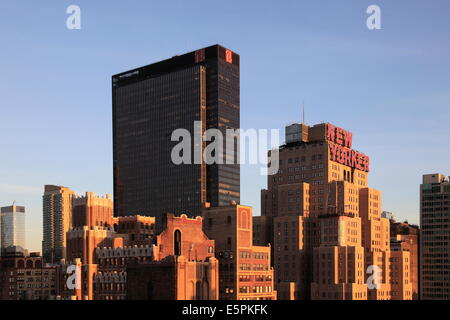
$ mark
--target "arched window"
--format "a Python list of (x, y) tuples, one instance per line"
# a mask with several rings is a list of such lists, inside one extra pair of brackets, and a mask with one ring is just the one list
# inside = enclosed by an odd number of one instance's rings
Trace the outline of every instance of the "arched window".
[(180, 230), (176, 230), (174, 233), (174, 255), (177, 256), (181, 255), (181, 232)]
[(245, 210), (244, 209), (241, 213), (240, 220), (240, 227), (243, 228), (247, 228), (249, 227), (248, 220), (248, 212)]
[(35, 263), (35, 267), (38, 268), (42, 268), (42, 261), (41, 260), (37, 260)]
[(24, 260), (19, 260), (17, 264), (17, 267), (20, 268), (24, 268), (25, 267), (25, 263)]
[(201, 293), (202, 289), (202, 284), (200, 280), (199, 279), (196, 283), (196, 290), (195, 299), (198, 300), (202, 300), (202, 294), (201, 296), (202, 292)]

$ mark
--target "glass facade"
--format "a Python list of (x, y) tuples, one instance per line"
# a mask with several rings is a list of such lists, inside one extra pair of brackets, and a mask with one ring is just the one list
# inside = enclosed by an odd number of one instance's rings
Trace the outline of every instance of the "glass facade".
[[(230, 62), (226, 60), (226, 50), (219, 50), (218, 55), (218, 59), (211, 59), (206, 62), (208, 72), (207, 73), (207, 128), (217, 128), (222, 132), (224, 139), (224, 146), (230, 146), (225, 148), (223, 155), (223, 164), (212, 164), (207, 167), (208, 187), (208, 193), (207, 197), (212, 206), (224, 206), (229, 205), (231, 201), (240, 202), (240, 172), (236, 150), (238, 150), (238, 138), (231, 141), (227, 141), (226, 129), (236, 129), (240, 127), (240, 98), (239, 75), (239, 62), (234, 63), (234, 56)], [(227, 158), (232, 159), (234, 164), (227, 164)], [(235, 151), (233, 156), (233, 151), (229, 149), (231, 147)]]
[[(192, 160), (194, 160), (194, 120), (202, 124), (201, 133), (210, 128), (217, 128), (224, 132), (228, 128), (239, 129), (239, 56), (224, 48), (216, 45), (116, 75), (112, 77), (113, 123), (114, 211), (116, 216), (139, 215), (155, 216), (158, 220), (169, 212), (177, 214), (185, 213), (190, 216), (199, 216), (204, 202), (211, 202), (213, 206), (228, 204), (232, 200), (239, 202), (239, 168), (238, 164), (222, 165), (190, 164), (175, 165), (171, 160), (172, 148), (180, 142), (171, 140), (172, 132), (177, 129), (186, 129), (191, 133)], [(207, 145), (202, 142), (202, 150)]]
[(25, 249), (25, 207), (21, 206), (14, 206), (5, 207), (1, 208), (0, 212), (1, 246), (2, 250), (9, 247), (14, 246), (19, 246)]

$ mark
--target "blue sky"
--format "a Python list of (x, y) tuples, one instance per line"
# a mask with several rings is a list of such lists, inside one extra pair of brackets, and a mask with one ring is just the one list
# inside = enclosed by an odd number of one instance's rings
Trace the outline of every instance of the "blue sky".
[[(80, 192), (112, 193), (111, 75), (126, 70), (217, 43), (241, 54), (241, 128), (283, 128), (287, 124), (300, 120), (300, 103), (305, 100), (307, 122), (311, 124), (328, 121), (353, 132), (355, 148), (371, 156), (370, 186), (383, 191), (383, 209), (395, 212), (400, 219), (418, 223), (418, 190), (422, 174), (438, 172), (450, 174), (449, 121), (450, 83), (450, 4), (447, 0), (419, 1), (351, 0), (343, 1), (216, 1), (212, 0), (172, 1), (16, 1), (1, 1), (0, 8), (1, 69), (0, 84), (0, 206), (8, 205), (14, 201), (27, 207), (27, 241), (29, 249), (41, 251), (42, 210), (41, 197), (44, 184), (61, 184)], [(241, 203), (254, 206), (255, 215), (260, 213), (259, 191), (266, 185), (266, 178), (259, 175), (259, 166), (244, 165), (241, 170)], [(67, 30), (66, 25), (66, 9), (71, 3), (81, 6), (82, 30)], [(366, 26), (366, 9), (371, 3), (381, 6), (382, 30), (368, 30)]]

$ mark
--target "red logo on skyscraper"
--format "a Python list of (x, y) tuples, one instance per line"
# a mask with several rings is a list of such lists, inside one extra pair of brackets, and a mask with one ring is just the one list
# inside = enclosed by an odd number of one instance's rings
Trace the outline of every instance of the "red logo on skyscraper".
[(226, 57), (226, 60), (228, 63), (232, 63), (232, 51), (228, 49), (227, 48), (225, 53)]
[(200, 49), (195, 52), (195, 62), (197, 63), (201, 62), (205, 60), (205, 51), (204, 49)]

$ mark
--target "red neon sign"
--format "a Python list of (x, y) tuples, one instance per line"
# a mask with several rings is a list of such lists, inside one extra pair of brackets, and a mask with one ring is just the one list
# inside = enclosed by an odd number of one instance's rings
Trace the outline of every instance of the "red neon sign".
[(370, 168), (370, 158), (362, 153), (351, 149), (352, 145), (352, 133), (341, 128), (335, 126), (331, 124), (327, 124), (327, 131), (326, 135), (329, 142), (330, 160), (337, 162), (341, 164), (355, 168), (362, 171), (369, 172)]
[(341, 128), (340, 128), (328, 123), (327, 126), (327, 140), (343, 146), (349, 148), (353, 147), (352, 146), (352, 133)]
[(228, 49), (226, 49), (225, 53), (226, 57), (226, 61), (229, 63), (232, 63), (232, 51)]

